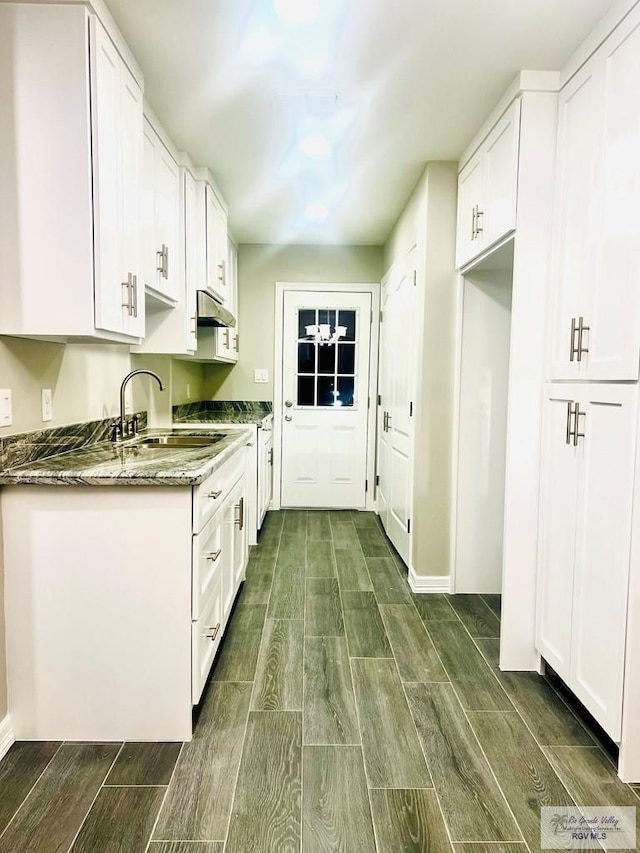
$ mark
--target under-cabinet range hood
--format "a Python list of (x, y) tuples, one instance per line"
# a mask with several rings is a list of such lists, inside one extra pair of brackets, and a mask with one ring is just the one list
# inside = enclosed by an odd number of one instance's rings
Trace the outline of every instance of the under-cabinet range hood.
[(236, 319), (227, 309), (218, 302), (206, 291), (199, 290), (197, 293), (197, 324), (200, 326), (205, 326), (209, 327), (213, 326), (232, 327), (236, 327)]

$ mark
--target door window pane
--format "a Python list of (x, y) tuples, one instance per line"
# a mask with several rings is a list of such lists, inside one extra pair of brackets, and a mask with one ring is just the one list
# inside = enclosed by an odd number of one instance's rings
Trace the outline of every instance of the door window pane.
[(336, 323), (336, 310), (328, 310), (322, 309), (318, 311), (318, 325), (330, 325), (332, 333)]
[(298, 373), (309, 374), (315, 374), (316, 370), (316, 345), (312, 343), (303, 343), (298, 343)]
[(316, 326), (316, 313), (315, 309), (300, 309), (298, 316), (298, 336), (301, 340), (307, 337), (307, 326)]
[(335, 374), (336, 370), (336, 348), (334, 344), (326, 345), (320, 344), (318, 347), (318, 374)]
[(337, 382), (337, 404), (343, 406), (354, 406), (354, 383), (355, 379), (352, 375), (351, 377), (338, 377)]
[(340, 311), (338, 317), (338, 326), (342, 326), (345, 330), (341, 335), (340, 340), (355, 341), (356, 319), (356, 312), (352, 310), (347, 311)]
[(315, 386), (315, 377), (298, 377), (297, 388), (297, 406), (314, 406), (315, 404), (314, 394)]
[(341, 344), (338, 345), (338, 365), (337, 370), (338, 374), (355, 374), (355, 344)]
[(332, 376), (319, 376), (317, 380), (317, 405), (322, 407), (335, 406), (335, 378)]

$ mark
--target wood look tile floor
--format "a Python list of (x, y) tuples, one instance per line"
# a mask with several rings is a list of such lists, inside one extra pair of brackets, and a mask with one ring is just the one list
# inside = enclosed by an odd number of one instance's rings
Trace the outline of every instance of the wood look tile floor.
[(412, 594), (398, 559), (372, 513), (295, 510), (268, 513), (257, 548), (252, 549), (247, 574), (197, 716), (193, 740), (186, 744), (156, 743), (92, 744), (16, 743), (0, 764), (0, 853), (462, 853), (536, 853), (541, 849), (539, 816), (541, 805), (604, 804), (640, 807), (640, 788), (620, 783), (613, 764), (585, 723), (577, 717), (547, 680), (534, 674), (501, 673), (498, 668), (500, 596)]

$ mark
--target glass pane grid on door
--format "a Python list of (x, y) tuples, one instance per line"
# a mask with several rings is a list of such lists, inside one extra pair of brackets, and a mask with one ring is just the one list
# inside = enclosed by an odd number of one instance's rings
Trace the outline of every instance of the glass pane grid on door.
[(357, 365), (356, 341), (358, 310), (299, 308), (298, 314), (297, 363), (296, 386), (296, 408), (357, 407)]

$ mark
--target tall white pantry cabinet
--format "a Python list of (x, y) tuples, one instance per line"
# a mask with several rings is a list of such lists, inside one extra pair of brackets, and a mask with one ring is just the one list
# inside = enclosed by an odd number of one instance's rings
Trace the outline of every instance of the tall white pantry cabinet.
[(558, 153), (551, 279), (552, 296), (548, 374), (544, 398), (536, 646), (543, 659), (553, 667), (614, 741), (620, 744), (619, 775), (630, 782), (640, 780), (640, 528), (638, 453), (638, 383), (640, 358), (640, 101), (632, 94), (640, 91), (640, 5), (636, 5), (587, 61), (566, 82), (559, 95)]

